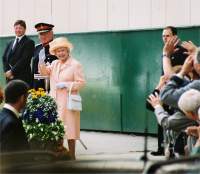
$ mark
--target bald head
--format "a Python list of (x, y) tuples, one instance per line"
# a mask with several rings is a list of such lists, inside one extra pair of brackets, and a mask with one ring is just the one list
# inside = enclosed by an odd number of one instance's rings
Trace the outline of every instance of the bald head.
[(200, 106), (200, 91), (193, 89), (191, 89), (183, 93), (179, 99), (178, 104), (179, 107), (186, 115), (187, 116), (191, 119), (197, 120), (198, 118), (199, 120), (198, 114)]

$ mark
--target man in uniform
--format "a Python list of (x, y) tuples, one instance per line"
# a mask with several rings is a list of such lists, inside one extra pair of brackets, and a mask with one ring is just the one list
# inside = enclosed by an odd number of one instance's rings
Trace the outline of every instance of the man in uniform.
[[(38, 69), (38, 64), (40, 60), (45, 60), (43, 61), (47, 64), (51, 64), (52, 62), (53, 61), (57, 59), (57, 57), (53, 55), (50, 55), (49, 50), (49, 42), (51, 42), (52, 41), (54, 36), (53, 31), (53, 29), (54, 25), (46, 23), (39, 23), (35, 25), (35, 27), (38, 33), (39, 41), (40, 39), (40, 44), (35, 46), (34, 56), (32, 64), (32, 69), (33, 77), (35, 74), (39, 74)], [(45, 84), (44, 79), (39, 79), (39, 78), (33, 80), (33, 88), (37, 89), (40, 88), (44, 88), (45, 90)]]

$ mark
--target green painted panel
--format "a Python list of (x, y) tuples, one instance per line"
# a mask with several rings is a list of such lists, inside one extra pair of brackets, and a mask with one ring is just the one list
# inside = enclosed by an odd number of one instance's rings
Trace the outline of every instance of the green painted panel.
[[(82, 63), (86, 77), (87, 83), (86, 87), (80, 92), (83, 97), (83, 111), (81, 115), (81, 128), (85, 129), (113, 131), (132, 132), (144, 132), (145, 116), (148, 116), (149, 130), (151, 134), (157, 132), (155, 115), (154, 117), (153, 113), (147, 111), (145, 107), (145, 101), (147, 94), (151, 92), (158, 82), (161, 71), (161, 64), (162, 42), (161, 37), (162, 31), (160, 28), (155, 30), (128, 31), (120, 32), (110, 32), (88, 33), (68, 34), (56, 35), (59, 36), (67, 36), (74, 45), (73, 56)], [(194, 28), (183, 28), (179, 29), (180, 37), (183, 40), (192, 40), (196, 44), (200, 45), (200, 29), (196, 27)], [(1, 57), (6, 44), (6, 42), (11, 38), (0, 38), (0, 55)], [(1, 75), (0, 78), (1, 85), (5, 85), (2, 68), (0, 68)], [(38, 42), (37, 36), (32, 36), (33, 39)], [(2, 62), (0, 62), (0, 67), (2, 67)]]
[[(145, 119), (145, 114), (148, 114), (149, 122), (150, 122), (149, 127), (150, 132), (155, 132), (156, 121), (153, 115), (150, 116), (147, 112), (145, 108), (145, 103), (146, 95), (150, 92), (151, 86), (155, 83), (155, 79), (158, 79), (161, 72), (161, 64), (160, 66), (161, 60), (160, 55), (162, 47), (162, 43), (160, 39), (161, 37), (161, 31), (137, 31), (135, 32), (127, 32), (122, 34), (124, 51), (124, 65), (126, 65), (121, 68), (123, 73), (121, 78), (123, 83), (121, 85), (123, 96), (123, 131), (130, 132), (130, 131), (139, 132), (144, 132)], [(149, 77), (149, 79), (146, 78)]]
[(1, 56), (0, 60), (1, 58), (0, 65), (1, 68), (0, 69), (0, 75), (1, 73), (0, 78), (0, 86), (3, 87), (5, 86), (5, 81), (2, 65), (2, 55), (5, 48), (7, 44), (7, 38), (0, 38), (0, 58)]
[(104, 130), (121, 131), (121, 124), (120, 91), (119, 71), (120, 67), (121, 51), (121, 41), (119, 36), (115, 33), (92, 33), (88, 34), (83, 34), (67, 35), (69, 39), (74, 45), (73, 56), (79, 60), (83, 65), (86, 76), (87, 86), (82, 93), (84, 106), (84, 110), (81, 116), (81, 127), (85, 129)]
[(104, 87), (100, 87), (98, 88), (90, 86), (89, 88), (84, 88), (86, 89), (82, 92), (83, 102), (83, 111), (81, 115), (81, 128), (84, 129), (102, 130), (121, 131), (121, 121), (120, 100), (119, 89), (115, 88), (108, 88), (104, 89)]

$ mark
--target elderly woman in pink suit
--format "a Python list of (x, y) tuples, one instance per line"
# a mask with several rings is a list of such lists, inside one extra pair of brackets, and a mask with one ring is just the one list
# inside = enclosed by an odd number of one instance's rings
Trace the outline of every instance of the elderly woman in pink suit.
[(78, 61), (70, 56), (71, 51), (73, 46), (66, 38), (62, 37), (53, 40), (50, 44), (50, 54), (57, 56), (58, 60), (53, 61), (51, 65), (46, 66), (43, 60), (39, 60), (39, 70), (42, 75), (48, 75), (50, 78), (50, 95), (56, 100), (58, 107), (58, 111), (59, 117), (64, 123), (68, 141), (68, 145), (70, 154), (72, 159), (75, 159), (75, 145), (76, 139), (80, 138), (80, 111), (72, 111), (67, 109), (67, 102), (68, 102), (67, 98), (69, 89), (73, 82), (72, 90), (72, 94), (77, 94), (81, 88), (85, 85), (85, 81), (82, 66)]

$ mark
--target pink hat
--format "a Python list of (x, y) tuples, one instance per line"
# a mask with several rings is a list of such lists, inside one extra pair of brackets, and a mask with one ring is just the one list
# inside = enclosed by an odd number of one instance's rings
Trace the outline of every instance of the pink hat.
[(55, 55), (55, 50), (59, 48), (62, 48), (63, 47), (68, 49), (70, 53), (73, 48), (73, 45), (67, 40), (68, 39), (64, 37), (60, 37), (53, 40), (53, 41), (49, 43), (50, 49), (49, 48), (50, 54)]

